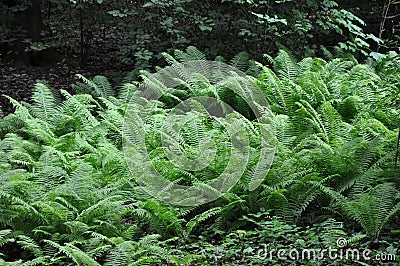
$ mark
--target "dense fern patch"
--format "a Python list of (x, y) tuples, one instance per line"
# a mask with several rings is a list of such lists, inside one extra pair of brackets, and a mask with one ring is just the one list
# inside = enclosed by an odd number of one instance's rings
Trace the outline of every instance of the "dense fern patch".
[[(230, 63), (247, 71), (264, 94), (274, 114), (277, 148), (273, 164), (262, 185), (252, 192), (248, 190), (249, 175), (256, 164), (251, 160), (239, 182), (227, 193), (216, 201), (193, 208), (170, 206), (146, 194), (136, 183), (126, 164), (122, 150), (122, 127), (129, 100), (137, 95), (138, 82), (125, 84), (113, 89), (106, 77), (98, 76), (91, 80), (79, 75), (81, 81), (73, 85), (76, 95), (65, 91), (55, 92), (42, 83), (36, 84), (31, 104), (18, 102), (9, 98), (17, 110), (0, 120), (0, 263), (4, 265), (164, 265), (231, 263), (237, 265), (250, 264), (288, 263), (257, 255), (256, 251), (271, 243), (277, 248), (313, 248), (335, 245), (337, 237), (346, 237), (353, 247), (373, 248), (373, 254), (396, 252), (400, 203), (399, 171), (395, 168), (399, 113), (396, 104), (399, 100), (399, 58), (392, 54), (378, 62), (360, 64), (354, 60), (306, 58), (297, 63), (286, 51), (281, 51), (276, 58), (268, 57), (271, 67), (261, 65), (238, 54)], [(225, 88), (218, 89), (199, 78), (197, 89), (187, 86), (180, 87), (172, 94), (159, 100), (146, 129), (146, 144), (157, 170), (171, 180), (184, 184), (214, 179), (224, 168), (231, 151), (224, 131), (210, 120), (195, 121), (182, 130), (181, 141), (188, 143), (186, 152), (190, 155), (199, 152), (191, 146), (198, 146), (202, 137), (217, 138), (217, 161), (204, 171), (185, 171), (174, 166), (159, 147), (161, 126), (173, 104), (195, 96), (212, 96), (226, 101), (237, 110), (250, 131), (257, 126), (249, 106)], [(198, 49), (191, 47), (186, 51), (177, 51), (174, 56), (165, 54), (167, 61), (173, 63), (206, 58)], [(257, 149), (261, 142), (255, 129), (250, 139), (253, 160), (258, 157)], [(223, 255), (217, 252), (217, 248), (224, 249)], [(320, 265), (315, 261), (309, 261), (310, 265)], [(342, 263), (354, 263), (344, 259)]]

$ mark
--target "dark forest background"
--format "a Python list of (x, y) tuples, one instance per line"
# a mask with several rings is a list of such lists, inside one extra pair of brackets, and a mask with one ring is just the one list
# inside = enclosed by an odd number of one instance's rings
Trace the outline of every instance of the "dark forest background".
[(310, 0), (304, 1), (252, 1), (248, 0), (204, 1), (181, 0), (171, 1), (154, 0), (150, 1), (104, 1), (100, 0), (50, 1), (39, 0), (25, 1), (11, 1), (3, 0), (0, 4), (0, 52), (3, 63), (11, 63), (17, 66), (43, 66), (63, 61), (67, 64), (100, 64), (102, 69), (110, 69), (130, 71), (160, 64), (160, 52), (170, 52), (176, 49), (183, 49), (191, 45), (195, 46), (212, 58), (216, 56), (231, 57), (245, 50), (254, 59), (261, 60), (263, 54), (273, 54), (280, 48), (284, 47), (298, 57), (313, 55), (321, 55), (325, 49), (351, 53), (358, 58), (367, 56), (374, 52), (384, 52), (398, 48), (399, 30), (398, 3), (394, 1), (314, 1)]

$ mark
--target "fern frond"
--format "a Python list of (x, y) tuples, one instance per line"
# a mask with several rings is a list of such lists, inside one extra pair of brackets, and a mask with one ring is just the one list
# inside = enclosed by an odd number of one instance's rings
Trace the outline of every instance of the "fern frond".
[(197, 226), (202, 222), (210, 218), (211, 217), (220, 213), (222, 209), (221, 207), (215, 207), (199, 214), (194, 217), (186, 224), (185, 235), (188, 236), (196, 226)]
[(43, 256), (43, 252), (41, 248), (31, 237), (24, 235), (21, 235), (17, 236), (17, 243), (22, 246), (22, 248), (30, 251), (38, 258)]
[(56, 104), (54, 96), (52, 92), (47, 86), (42, 83), (37, 83), (34, 88), (32, 99), (34, 103), (31, 107), (33, 115), (38, 118), (46, 121), (49, 122), (52, 117), (57, 113)]
[(358, 199), (351, 201), (344, 202), (344, 209), (350, 217), (358, 221), (370, 237), (378, 238), (384, 226), (394, 214), (400, 211), (400, 202), (396, 202), (396, 197), (398, 194), (396, 187), (390, 183), (385, 183), (375, 187), (368, 193), (359, 195)]
[(115, 96), (115, 90), (113, 89), (111, 84), (108, 79), (104, 76), (98, 76), (100, 75), (93, 77), (93, 82), (96, 84), (101, 97), (106, 98), (108, 98), (112, 96)]
[(236, 55), (229, 61), (229, 65), (242, 71), (246, 71), (249, 66), (249, 57), (248, 53), (244, 52), (241, 52)]
[(81, 250), (77, 247), (72, 244), (68, 243), (67, 244), (63, 246), (53, 241), (49, 240), (44, 240), (44, 242), (45, 242), (56, 248), (62, 253), (66, 255), (71, 259), (78, 265), (96, 266), (100, 266), (100, 264), (98, 263), (92, 258), (83, 251)]
[(131, 83), (125, 83), (120, 89), (117, 97), (121, 102), (121, 103), (125, 104), (129, 103), (130, 100), (133, 96), (137, 90), (137, 84)]
[(181, 62), (185, 62), (201, 60), (206, 60), (206, 58), (205, 54), (200, 51), (195, 47), (193, 46), (189, 46), (188, 48), (187, 46), (186, 52), (184, 52), (180, 50), (175, 50), (174, 53), (175, 57)]
[(99, 97), (107, 98), (115, 95), (115, 91), (106, 77), (102, 76), (96, 76), (91, 80), (87, 78), (80, 74), (76, 74), (77, 78), (81, 79), (84, 83), (83, 84), (79, 84), (79, 83), (72, 86), (77, 92), (82, 93), (86, 93), (94, 96)]
[(278, 76), (282, 79), (286, 79), (291, 81), (295, 81), (297, 77), (298, 73), (298, 66), (295, 61), (293, 57), (287, 52), (285, 50), (281, 50), (278, 52), (278, 56), (274, 58), (274, 69), (277, 73)]

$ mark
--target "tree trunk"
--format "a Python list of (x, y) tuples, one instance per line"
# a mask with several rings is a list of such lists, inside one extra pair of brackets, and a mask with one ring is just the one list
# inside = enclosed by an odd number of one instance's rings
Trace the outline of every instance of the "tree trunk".
[(399, 121), (398, 132), (397, 141), (396, 146), (395, 157), (394, 168), (396, 172), (397, 169), (397, 165), (399, 157), (400, 135), (400, 123)]
[[(42, 39), (41, 33), (46, 28), (42, 21), (40, 0), (31, 0), (30, 6), (24, 10), (20, 11), (14, 13), (14, 27), (19, 28), (23, 31), (17, 32), (17, 39), (10, 48), (14, 55), (14, 65), (18, 67), (27, 66), (43, 66), (60, 59), (60, 57), (53, 47), (40, 51), (31, 51), (27, 52), (26, 49), (28, 46), (24, 39), (29, 39), (33, 42), (40, 42)], [(12, 1), (3, 1), (9, 8), (20, 4), (20, 1)]]

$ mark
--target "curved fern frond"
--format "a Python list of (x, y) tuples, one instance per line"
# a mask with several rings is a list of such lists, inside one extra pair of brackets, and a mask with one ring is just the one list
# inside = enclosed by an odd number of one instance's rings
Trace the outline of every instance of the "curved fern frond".
[(297, 77), (298, 73), (299, 67), (292, 56), (287, 52), (285, 50), (281, 50), (278, 52), (278, 56), (274, 58), (274, 69), (279, 77), (282, 79), (286, 79), (291, 81), (295, 81)]
[(34, 88), (32, 99), (34, 103), (31, 107), (34, 116), (45, 121), (50, 122), (50, 120), (57, 112), (55, 99), (52, 92), (47, 86), (42, 83), (37, 83)]
[(107, 98), (111, 96), (115, 96), (115, 91), (106, 77), (102, 76), (96, 76), (91, 80), (87, 78), (80, 74), (75, 75), (85, 83), (78, 83), (71, 86), (79, 93), (86, 93), (94, 96), (99, 97)]

